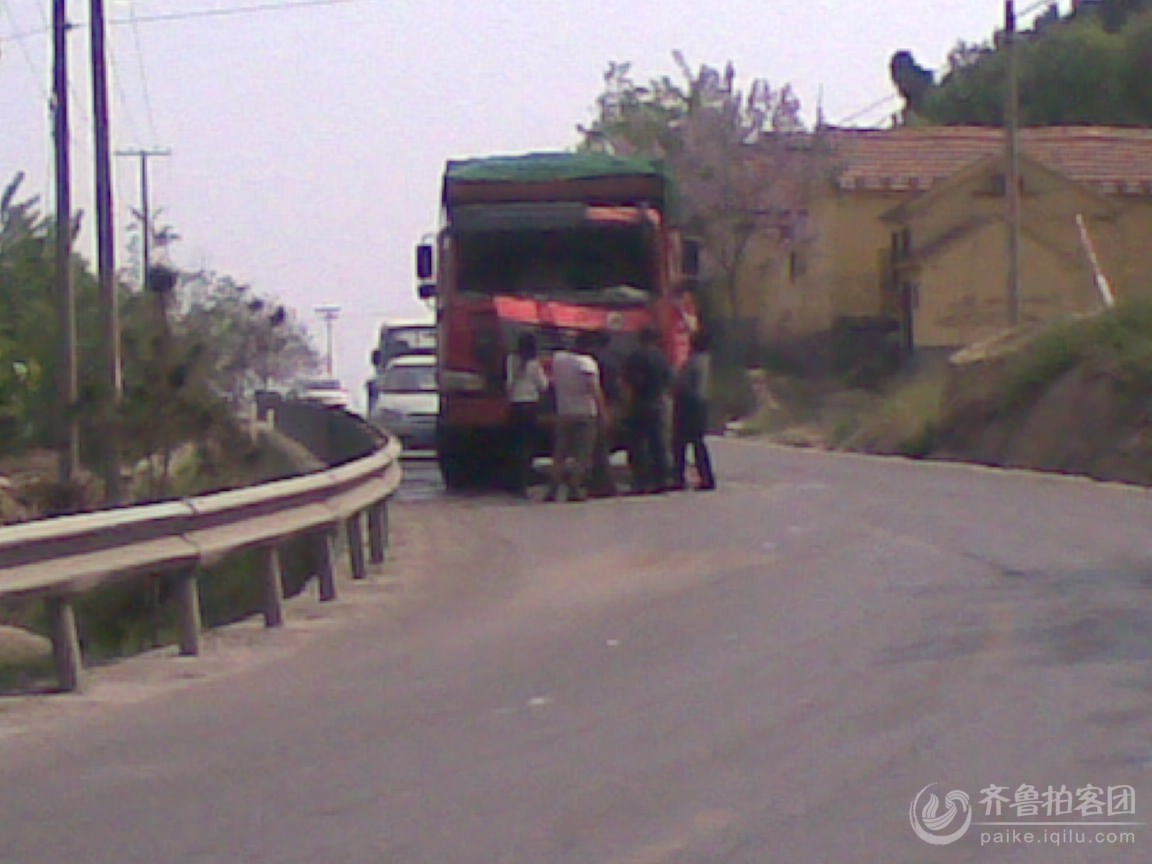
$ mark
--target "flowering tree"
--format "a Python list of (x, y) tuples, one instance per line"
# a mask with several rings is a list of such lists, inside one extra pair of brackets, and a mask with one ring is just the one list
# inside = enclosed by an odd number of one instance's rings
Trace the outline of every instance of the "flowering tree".
[(701, 240), (710, 274), (711, 300), (715, 312), (730, 318), (741, 318), (739, 280), (755, 237), (788, 242), (802, 232), (809, 182), (814, 176), (813, 137), (804, 132), (799, 101), (789, 85), (777, 90), (764, 79), (755, 79), (746, 92), (738, 87), (731, 62), (721, 72), (705, 64), (694, 72), (679, 51), (673, 53), (681, 79), (665, 76), (640, 85), (633, 77), (629, 63), (611, 63), (604, 76), (605, 90), (597, 99), (597, 117), (588, 127), (580, 127), (583, 148), (662, 159), (676, 177), (683, 199), (687, 227)]

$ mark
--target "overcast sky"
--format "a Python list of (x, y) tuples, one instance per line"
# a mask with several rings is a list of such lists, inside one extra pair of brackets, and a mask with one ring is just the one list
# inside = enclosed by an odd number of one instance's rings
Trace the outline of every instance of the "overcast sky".
[[(336, 328), (336, 372), (357, 396), (370, 370), (367, 360), (380, 320), (422, 312), (414, 293), (413, 246), (437, 225), (440, 174), (446, 158), (573, 147), (577, 124), (589, 121), (608, 61), (631, 61), (638, 79), (677, 73), (670, 52), (679, 48), (693, 66), (734, 64), (741, 81), (756, 77), (794, 86), (811, 123), (821, 94), (828, 121), (841, 122), (894, 93), (886, 68), (893, 51), (909, 49), (923, 66), (940, 67), (956, 40), (986, 41), (1003, 18), (1002, 0), (735, 0), (689, 3), (647, 0), (278, 0), (105, 0), (114, 22), (110, 29), (115, 148), (166, 147), (172, 156), (152, 161), (152, 202), (183, 238), (171, 253), (174, 265), (226, 273), (288, 303), (324, 343), (314, 307), (334, 303), (344, 310)], [(51, 0), (0, 0), (0, 185), (22, 170), (29, 174), (25, 190), (51, 204), (51, 153), (48, 111)], [(74, 162), (77, 207), (91, 212), (91, 113), (87, 68), (87, 28), (72, 31)], [(136, 161), (116, 159), (121, 261), (127, 262), (124, 230), (139, 199)], [(894, 100), (854, 118), (853, 125), (882, 125), (898, 104)], [(73, 22), (87, 23), (87, 1), (69, 0)], [(80, 250), (94, 258), (90, 235)]]

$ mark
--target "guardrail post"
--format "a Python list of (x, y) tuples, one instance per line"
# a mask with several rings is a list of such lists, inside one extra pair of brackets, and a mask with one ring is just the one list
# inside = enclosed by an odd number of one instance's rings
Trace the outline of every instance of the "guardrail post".
[(368, 516), (370, 559), (373, 564), (380, 564), (385, 561), (388, 529), (388, 521), (387, 502), (383, 501), (369, 508), (367, 512)]
[(335, 577), (333, 544), (334, 538), (331, 529), (325, 529), (317, 533), (316, 548), (317, 546), (319, 598), (322, 602), (335, 600), (337, 596)]
[(266, 627), (273, 628), (283, 626), (283, 599), (284, 595), (278, 547), (271, 546), (261, 550), (263, 561), (264, 603), (264, 618)]
[(194, 569), (176, 574), (176, 596), (178, 608), (179, 636), (180, 655), (185, 656), (197, 656), (200, 652), (200, 637), (202, 626), (197, 574)]
[(61, 691), (79, 691), (81, 682), (82, 661), (74, 611), (70, 600), (66, 598), (50, 598), (47, 603), (52, 629), (53, 650)]
[(346, 521), (346, 532), (352, 577), (357, 580), (362, 580), (367, 576), (366, 571), (363, 536), (361, 525), (362, 520), (360, 514), (353, 514)]

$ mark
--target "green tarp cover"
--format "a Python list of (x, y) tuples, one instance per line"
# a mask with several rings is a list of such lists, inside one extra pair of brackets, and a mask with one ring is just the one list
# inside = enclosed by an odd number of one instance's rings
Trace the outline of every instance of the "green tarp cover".
[(607, 176), (664, 175), (658, 163), (646, 159), (622, 157), (598, 153), (543, 152), (519, 155), (452, 161), (448, 163), (446, 177), (447, 182), (539, 182)]

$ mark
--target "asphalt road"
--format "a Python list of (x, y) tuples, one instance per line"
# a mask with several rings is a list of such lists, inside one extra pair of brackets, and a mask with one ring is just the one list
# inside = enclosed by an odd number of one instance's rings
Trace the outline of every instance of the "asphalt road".
[[(102, 864), (350, 864), (502, 862), (629, 864), (704, 862), (1152, 861), (1152, 835), (1145, 825), (1101, 826), (1101, 822), (1145, 822), (1152, 810), (1152, 501), (1144, 491), (1060, 478), (778, 449), (757, 444), (719, 443), (720, 490), (566, 504), (529, 503), (498, 496), (445, 497), (426, 464), (415, 468), (394, 515), (395, 555), (381, 575), (322, 612), (299, 612), (282, 634), (241, 628), (221, 637), (204, 659), (144, 658), (96, 673), (86, 695), (0, 705), (0, 861)], [(972, 819), (968, 832), (948, 845), (930, 845), (914, 833), (909, 810), (919, 792), (934, 782), (944, 816), (950, 802), (957, 819), (934, 830), (938, 840)], [(1067, 787), (1071, 806), (1091, 802), (1085, 787), (1134, 787), (1134, 806), (1061, 815), (1059, 794), (1028, 815), (1028, 785), (1040, 794)], [(1001, 816), (988, 815), (984, 789), (1003, 788)]]

